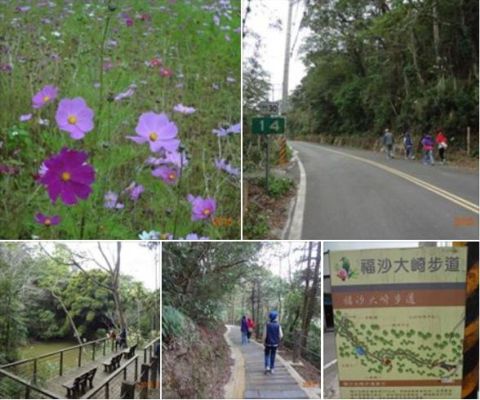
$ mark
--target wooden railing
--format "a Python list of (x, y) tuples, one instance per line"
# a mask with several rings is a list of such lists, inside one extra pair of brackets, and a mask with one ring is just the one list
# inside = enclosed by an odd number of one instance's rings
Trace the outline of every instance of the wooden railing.
[[(143, 348), (144, 358), (143, 362), (146, 363), (147, 363), (147, 361), (151, 360), (152, 356), (153, 354), (154, 356), (156, 342), (160, 344), (160, 337), (157, 337), (150, 342)], [(147, 356), (148, 354), (148, 358)]]
[(94, 398), (103, 388), (104, 392), (104, 396), (100, 397), (103, 399), (110, 399), (110, 392), (111, 384), (112, 380), (116, 378), (119, 374), (123, 372), (123, 379), (126, 380), (127, 378), (128, 367), (134, 362), (134, 382), (136, 382), (138, 378), (138, 355), (136, 355), (129, 360), (113, 373), (106, 378), (98, 387), (88, 394), (87, 398)]
[(28, 399), (32, 398), (33, 399), (55, 399), (60, 398), (48, 391), (26, 381), (4, 370), (0, 369), (0, 397), (5, 399), (9, 398)]
[(87, 342), (83, 344), (70, 347), (33, 358), (18, 361), (0, 366), (1, 369), (32, 383), (42, 385), (45, 381), (57, 376), (61, 376), (67, 371), (72, 369), (79, 368), (86, 362), (95, 361), (98, 354), (105, 355), (116, 351), (116, 342), (107, 338), (103, 338), (93, 341)]

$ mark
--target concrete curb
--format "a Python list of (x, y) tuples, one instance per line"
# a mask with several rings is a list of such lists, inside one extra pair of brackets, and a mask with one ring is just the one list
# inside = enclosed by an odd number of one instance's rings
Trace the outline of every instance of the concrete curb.
[(306, 173), (303, 164), (298, 156), (298, 151), (294, 150), (292, 159), (296, 161), (299, 167), (300, 175), (300, 181), (296, 195), (289, 208), (288, 218), (282, 233), (282, 240), (298, 240), (302, 239), (303, 223), (306, 194)]
[(231, 350), (231, 356), (235, 363), (231, 367), (231, 373), (230, 378), (224, 388), (225, 399), (243, 399), (245, 390), (245, 361), (240, 349), (233, 344), (228, 336), (232, 326), (227, 325), (227, 330), (224, 334), (224, 337)]

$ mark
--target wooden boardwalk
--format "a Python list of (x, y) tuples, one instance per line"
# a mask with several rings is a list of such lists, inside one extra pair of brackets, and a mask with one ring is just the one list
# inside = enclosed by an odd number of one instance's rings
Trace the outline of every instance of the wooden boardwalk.
[(232, 327), (229, 333), (229, 337), (233, 344), (239, 348), (245, 360), (245, 387), (244, 398), (249, 399), (269, 399), (273, 398), (280, 399), (300, 399), (309, 398), (305, 391), (301, 388), (297, 381), (293, 378), (283, 363), (277, 357), (275, 361), (275, 374), (264, 375), (264, 354), (263, 347), (255, 343), (251, 343), (241, 346), (241, 336), (239, 327)]
[[(62, 385), (63, 383), (72, 382), (74, 378), (96, 367), (97, 371), (93, 383), (93, 389), (89, 389), (81, 398), (88, 398), (110, 375), (115, 374), (118, 370), (111, 372), (105, 372), (102, 363), (109, 360), (115, 355), (119, 354), (121, 351), (100, 357), (99, 359), (88, 363), (79, 368), (73, 370), (60, 377), (57, 377), (47, 381), (44, 387), (50, 391), (58, 395), (59, 398), (66, 398), (66, 390)], [(106, 398), (117, 399), (121, 398), (121, 385), (124, 380), (131, 382), (135, 382), (135, 362), (132, 362), (126, 369), (126, 379), (124, 379), (124, 371), (120, 372), (110, 381), (108, 398), (104, 387), (91, 398), (104, 399)], [(143, 352), (138, 350), (135, 354), (139, 356), (138, 362), (137, 381), (140, 377), (141, 365), (143, 362)], [(159, 388), (155, 389), (149, 389), (148, 398), (159, 398)], [(120, 368), (129, 361), (122, 358)], [(135, 389), (135, 398), (139, 398), (139, 388)], [(155, 396), (158, 392), (158, 397)]]

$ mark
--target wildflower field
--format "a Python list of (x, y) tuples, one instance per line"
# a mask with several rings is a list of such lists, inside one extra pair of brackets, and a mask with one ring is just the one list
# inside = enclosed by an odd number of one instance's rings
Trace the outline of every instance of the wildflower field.
[(122, 239), (240, 238), (240, 0), (235, 0), (21, 1), (0, 0), (0, 239), (95, 239), (99, 238)]

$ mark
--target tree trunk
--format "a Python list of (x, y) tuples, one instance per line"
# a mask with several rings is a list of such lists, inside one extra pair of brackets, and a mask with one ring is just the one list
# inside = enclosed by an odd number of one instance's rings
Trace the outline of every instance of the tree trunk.
[(313, 280), (310, 290), (305, 323), (304, 331), (304, 335), (302, 338), (302, 346), (306, 349), (307, 345), (309, 328), (315, 309), (315, 303), (318, 290), (320, 286), (319, 284), (320, 276), (321, 247), (318, 242), (317, 252), (315, 260), (315, 264)]
[(80, 346), (82, 343), (81, 336), (69, 312), (66, 306), (60, 297), (57, 295), (55, 293), (52, 289), (47, 289), (56, 300), (58, 301), (62, 308), (65, 313), (70, 325), (72, 328), (74, 332), (75, 337)]
[(301, 328), (302, 339), (301, 343), (303, 348), (304, 342), (306, 342), (306, 337), (308, 334), (308, 326), (307, 319), (309, 298), (310, 286), (311, 269), (311, 265), (313, 246), (314, 242), (309, 242), (307, 261), (307, 267), (305, 277), (305, 289), (303, 299), (303, 303), (301, 315), (301, 322), (302, 330)]
[(433, 38), (434, 50), (436, 62), (437, 65), (440, 65), (440, 33), (439, 29), (438, 10), (438, 5), (437, 0), (432, 0), (432, 4), (433, 26)]

